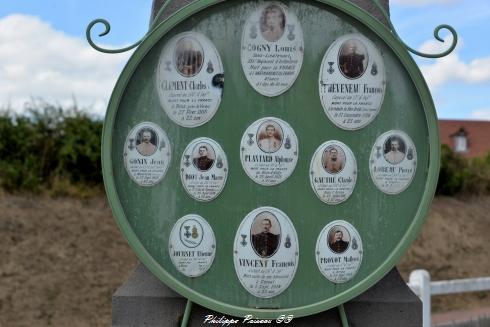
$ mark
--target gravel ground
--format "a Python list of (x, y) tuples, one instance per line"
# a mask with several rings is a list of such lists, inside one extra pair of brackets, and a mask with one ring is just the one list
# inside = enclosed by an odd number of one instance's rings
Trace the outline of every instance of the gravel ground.
[[(128, 276), (137, 263), (136, 258), (119, 232), (103, 195), (87, 200), (66, 198), (58, 199), (39, 197), (0, 195), (0, 326), (110, 326), (111, 294)], [(421, 268), (429, 270), (434, 280), (449, 279), (490, 275), (490, 253), (488, 245), (490, 241), (490, 198), (459, 199), (439, 197), (435, 199), (430, 214), (421, 234), (397, 266), (406, 279), (411, 270)], [(465, 295), (433, 297), (433, 312), (490, 307), (490, 292)]]

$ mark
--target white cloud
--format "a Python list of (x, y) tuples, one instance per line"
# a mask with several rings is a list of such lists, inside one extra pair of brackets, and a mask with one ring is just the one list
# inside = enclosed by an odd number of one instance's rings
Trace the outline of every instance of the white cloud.
[[(420, 68), (429, 86), (432, 90), (450, 81), (458, 81), (468, 83), (480, 83), (490, 81), (490, 56), (474, 59), (468, 62), (463, 61), (458, 55), (458, 51), (463, 44), (461, 38), (456, 48), (452, 53), (442, 58), (431, 60), (432, 63), (420, 65)], [(427, 53), (438, 53), (443, 51), (448, 48), (451, 43), (452, 37), (447, 36), (444, 43), (433, 40), (423, 43), (419, 49), (419, 51)]]
[(411, 6), (421, 6), (439, 4), (450, 4), (458, 2), (460, 0), (392, 0), (391, 2), (394, 4), (398, 5)]
[(490, 120), (490, 108), (485, 108), (483, 109), (476, 110), (472, 112), (471, 111), (470, 117), (471, 119), (482, 120)]
[(40, 97), (49, 102), (55, 102), (61, 104), (71, 104), (74, 97), (80, 106), (92, 106), (94, 113), (103, 114), (115, 82), (129, 54), (120, 54), (116, 55), (99, 53), (90, 47), (85, 39), (73, 37), (56, 30), (47, 23), (36, 17), (16, 14), (0, 18), (0, 107), (4, 107), (9, 104), (15, 111), (20, 111), (25, 103), (32, 97)]

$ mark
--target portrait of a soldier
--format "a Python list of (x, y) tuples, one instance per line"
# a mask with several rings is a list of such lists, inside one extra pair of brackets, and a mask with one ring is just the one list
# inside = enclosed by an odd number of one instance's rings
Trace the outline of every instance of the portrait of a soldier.
[(280, 132), (276, 130), (276, 128), (272, 123), (267, 123), (265, 127), (265, 136), (264, 134), (262, 125), (259, 129), (259, 134), (258, 139), (259, 137), (258, 145), (261, 150), (267, 153), (271, 153), (275, 152), (279, 150), (282, 144), (282, 137)]
[(177, 69), (179, 73), (186, 77), (190, 77), (194, 76), (199, 73), (202, 67), (204, 57), (202, 48), (198, 41), (193, 38), (189, 37), (185, 37), (177, 42), (175, 53), (175, 64)]
[(260, 220), (260, 225), (261, 229), (260, 232), (252, 233), (252, 245), (255, 251), (260, 257), (265, 258), (272, 256), (276, 251), (279, 245), (280, 235), (271, 232), (272, 224), (272, 220), (276, 219), (262, 218), (258, 217)]
[(330, 237), (329, 246), (332, 251), (339, 254), (345, 252), (349, 246), (349, 242), (344, 240), (344, 235), (342, 230), (338, 229), (334, 229), (333, 232), (333, 236)]
[(263, 11), (261, 15), (260, 23), (260, 27), (262, 35), (267, 41), (271, 42), (275, 42), (280, 39), (284, 32), (286, 17), (285, 19), (285, 14), (281, 8), (277, 5), (273, 4), (266, 7)]
[(364, 72), (366, 68), (365, 63), (366, 58), (367, 60), (367, 54), (363, 45), (359, 41), (355, 40), (349, 40), (344, 43), (340, 50), (339, 61), (339, 66), (342, 74), (348, 78), (354, 79), (360, 77)]
[(213, 165), (214, 161), (214, 159), (209, 156), (209, 150), (207, 145), (200, 145), (198, 151), (198, 156), (194, 158), (193, 159), (193, 163), (196, 168), (201, 171), (206, 171), (210, 169)]
[(136, 148), (139, 153), (144, 156), (149, 156), (155, 153), (157, 146), (154, 144), (155, 140), (153, 140), (152, 133), (150, 130), (146, 129), (143, 130), (139, 132), (139, 136), (140, 134), (139, 144), (136, 145)]
[[(336, 174), (343, 170), (345, 163), (345, 155), (343, 150), (334, 146), (329, 146), (324, 152), (323, 166), (326, 171), (331, 174)], [(339, 152), (340, 149), (340, 154)]]
[(385, 144), (384, 158), (390, 163), (394, 165), (398, 164), (404, 159), (405, 155), (405, 145), (403, 141), (398, 137), (397, 136), (393, 136), (388, 139)]

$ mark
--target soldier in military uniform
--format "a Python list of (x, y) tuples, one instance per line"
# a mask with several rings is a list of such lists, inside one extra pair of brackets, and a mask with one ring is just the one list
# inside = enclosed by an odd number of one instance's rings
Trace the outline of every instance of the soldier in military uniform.
[(203, 145), (201, 145), (198, 151), (199, 157), (193, 159), (193, 163), (196, 168), (201, 171), (205, 171), (209, 170), (212, 166), (214, 162), (214, 159), (209, 158), (208, 155), (208, 150), (207, 146)]
[(271, 42), (275, 42), (279, 40), (284, 33), (285, 23), (286, 18), (284, 13), (280, 7), (274, 4), (272, 4), (265, 8), (261, 16), (260, 23), (261, 21), (261, 27), (260, 25), (262, 35), (267, 41)]
[(141, 135), (141, 143), (136, 146), (137, 150), (141, 155), (145, 156), (149, 156), (151, 155), (155, 152), (157, 147), (153, 144), (152, 145), (151, 140), (152, 136), (150, 131), (148, 130), (143, 130), (143, 131)]
[[(357, 46), (354, 42), (349, 42), (343, 47), (341, 53), (339, 57), (339, 65), (342, 72), (346, 77), (351, 78), (357, 78), (361, 76), (365, 71), (363, 62), (365, 58), (364, 54), (357, 53)], [(347, 51), (344, 50), (345, 46), (347, 49)]]
[(190, 77), (198, 74), (201, 69), (203, 62), (203, 52), (202, 48), (196, 40), (192, 38), (188, 37), (183, 37), (177, 44), (175, 57), (177, 70), (185, 77)]
[(254, 249), (259, 256), (264, 258), (272, 256), (276, 251), (278, 247), (279, 243), (279, 239), (280, 235), (273, 234), (270, 231), (272, 224), (270, 219), (264, 218), (261, 223), (262, 227), (262, 231), (260, 233), (252, 235), (252, 244)]
[(388, 162), (395, 165), (400, 163), (404, 158), (405, 157), (405, 153), (401, 151), (400, 150), (400, 141), (396, 138), (391, 138), (388, 140), (389, 144), (389, 151), (385, 152), (384, 157)]
[(343, 232), (340, 230), (336, 230), (334, 234), (333, 241), (328, 243), (330, 244), (329, 245), (330, 249), (336, 253), (342, 253), (348, 249), (349, 244), (350, 243), (343, 240)]
[(259, 148), (263, 151), (267, 153), (272, 153), (278, 151), (282, 144), (282, 141), (275, 136), (276, 131), (275, 127), (271, 124), (270, 124), (266, 126), (266, 137), (259, 140), (258, 143)]
[(323, 164), (324, 168), (328, 173), (332, 174), (336, 174), (340, 172), (344, 167), (345, 162), (344, 158), (339, 158), (338, 154), (338, 150), (334, 147), (330, 147), (330, 148), (325, 154), (325, 159)]

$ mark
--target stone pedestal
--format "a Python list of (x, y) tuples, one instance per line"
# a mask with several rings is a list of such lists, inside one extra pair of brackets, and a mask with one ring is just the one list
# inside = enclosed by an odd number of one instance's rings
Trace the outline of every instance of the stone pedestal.
[[(169, 327), (179, 326), (186, 306), (187, 300), (179, 295), (162, 283), (140, 263), (130, 277), (114, 294), (112, 300), (112, 326), (152, 326)], [(350, 327), (420, 327), (422, 323), (422, 304), (418, 297), (413, 294), (401, 277), (396, 269), (392, 269), (381, 281), (364, 293), (344, 305)], [(342, 327), (337, 309), (332, 309), (318, 314), (306, 317), (293, 319), (289, 326), (301, 326), (308, 327), (321, 326)], [(194, 304), (190, 315), (189, 326), (222, 326), (218, 324), (203, 324), (207, 315), (214, 315), (218, 319), (223, 316), (229, 319), (236, 319), (243, 322), (243, 317), (237, 317), (227, 316)]]

